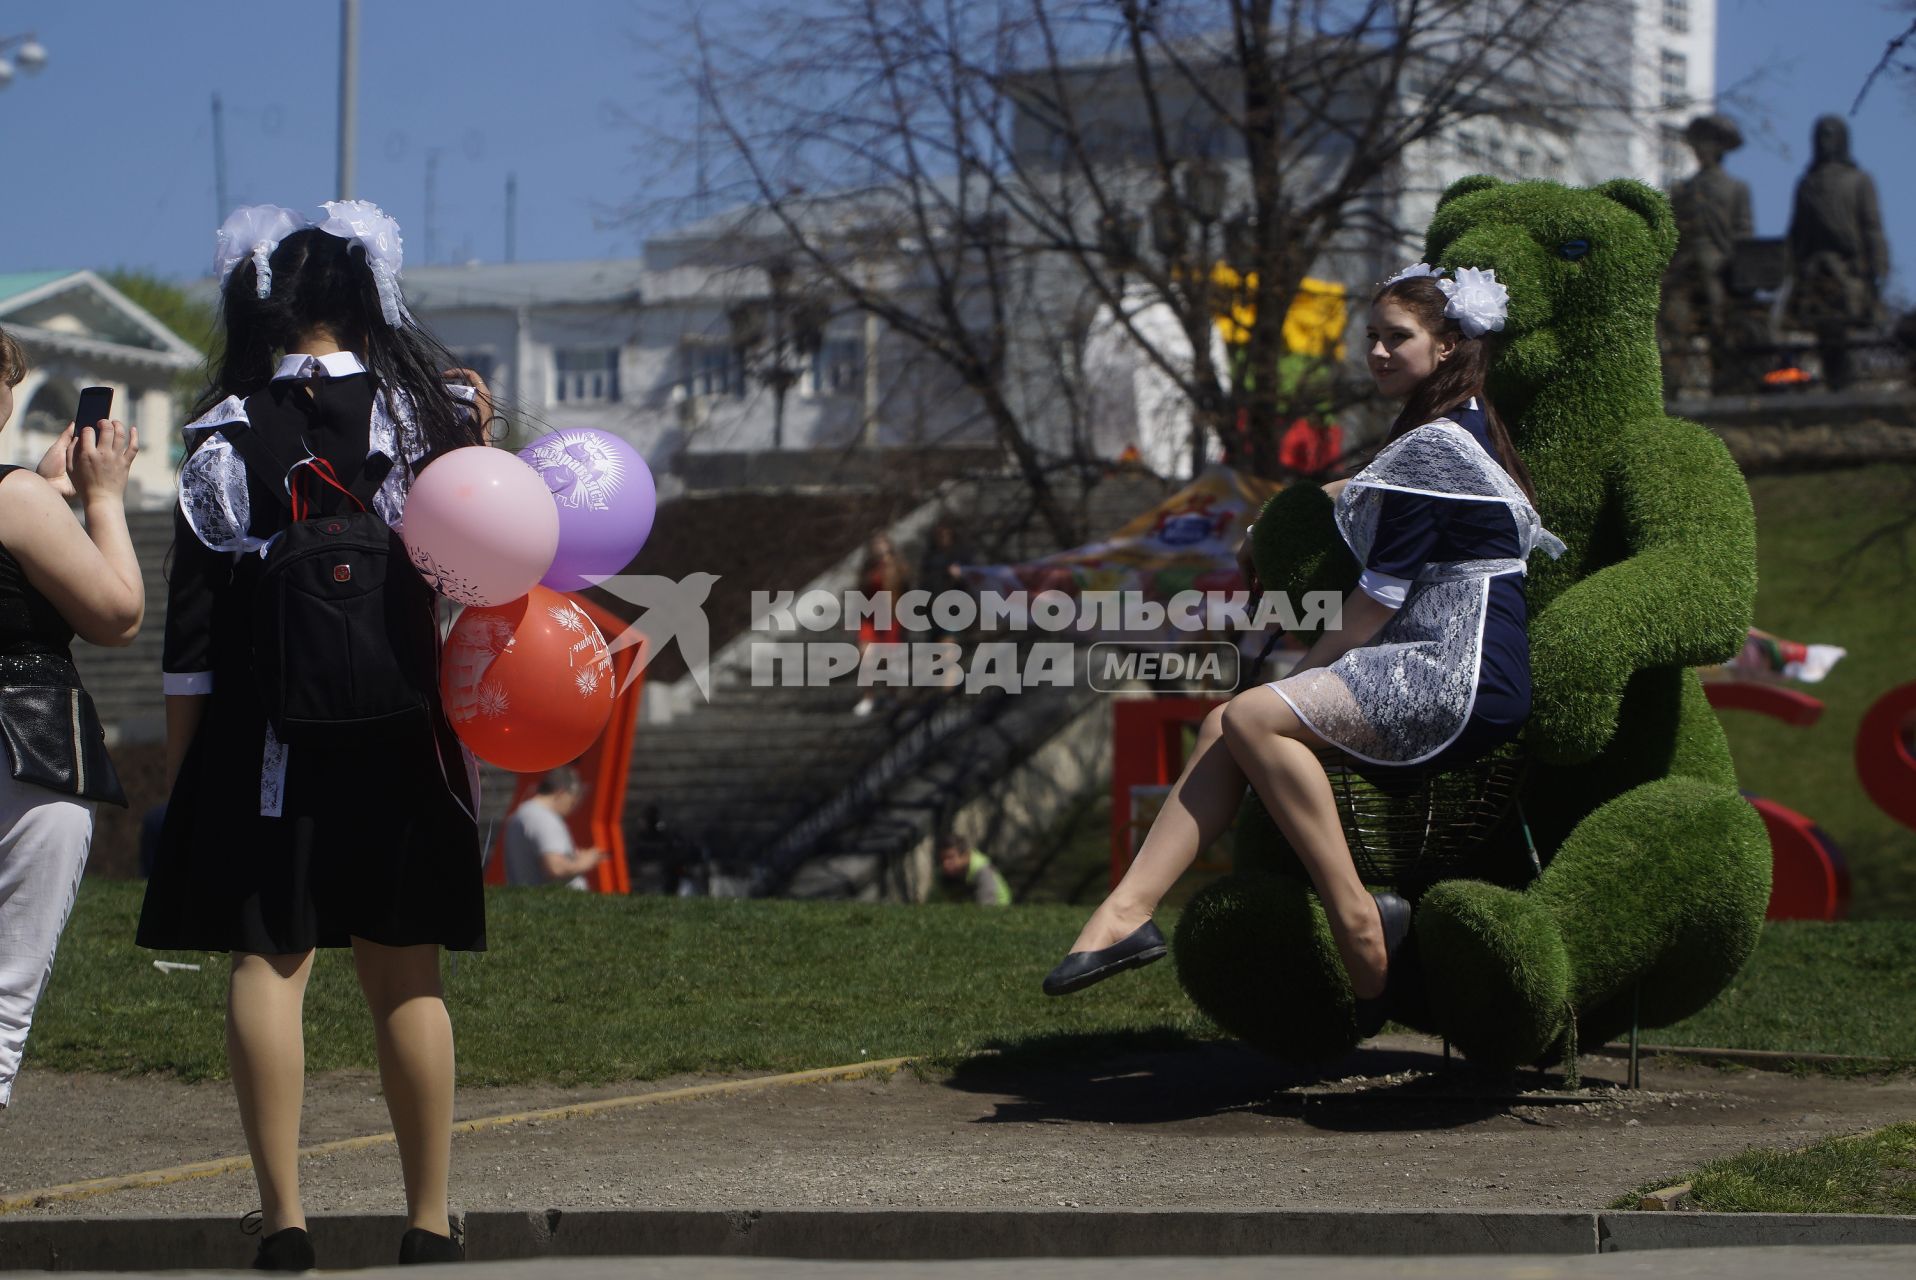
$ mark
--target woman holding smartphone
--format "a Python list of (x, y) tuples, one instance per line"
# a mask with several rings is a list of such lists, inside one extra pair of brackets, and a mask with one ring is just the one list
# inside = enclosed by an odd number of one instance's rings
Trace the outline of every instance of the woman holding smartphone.
[[(50, 975), (56, 946), (75, 898), (91, 842), (95, 802), (125, 803), (92, 704), (71, 661), (70, 645), (75, 635), (94, 644), (123, 647), (136, 637), (144, 614), (143, 582), (125, 520), (124, 499), (130, 465), (137, 454), (137, 432), (116, 421), (102, 420), (64, 431), (36, 469), (0, 464), (0, 728), (9, 767), (0, 776), (0, 1110), (8, 1106), (32, 1017)], [(12, 337), (0, 329), (0, 430), (12, 416), (14, 391), (28, 369), (23, 351)], [(84, 526), (67, 504), (77, 497), (85, 514)]]

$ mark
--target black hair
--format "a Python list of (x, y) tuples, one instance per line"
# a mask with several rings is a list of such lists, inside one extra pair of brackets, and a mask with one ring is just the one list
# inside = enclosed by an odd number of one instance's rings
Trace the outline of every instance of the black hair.
[(1474, 338), (1464, 335), (1456, 321), (1444, 315), (1448, 299), (1433, 276), (1404, 277), (1380, 289), (1374, 297), (1372, 306), (1387, 300), (1396, 301), (1412, 312), (1426, 331), (1434, 335), (1454, 333), (1457, 340), (1451, 355), (1412, 389), (1386, 437), (1386, 445), (1411, 430), (1432, 421), (1474, 397), (1482, 407), (1498, 462), (1535, 507), (1537, 500), (1530, 474), (1487, 392), (1486, 383), (1491, 353), (1487, 334)]
[(580, 774), (570, 766), (559, 766), (546, 773), (536, 785), (535, 794), (542, 796), (579, 792), (583, 791), (583, 784)]
[(418, 438), (405, 443), (430, 454), (485, 442), (486, 424), (477, 422), (467, 406), (447, 392), (443, 375), (460, 362), (416, 322), (390, 327), (383, 317), (376, 285), (362, 245), (316, 228), (304, 228), (286, 236), (270, 256), (271, 288), (267, 298), (257, 297), (257, 269), (249, 257), (228, 276), (221, 299), (223, 341), (209, 386), (191, 412), (198, 419), (228, 396), (247, 397), (267, 387), (276, 372), (278, 357), (292, 349), (301, 335), (321, 327), (331, 332), (339, 345), (359, 355), (382, 392), (409, 402)]

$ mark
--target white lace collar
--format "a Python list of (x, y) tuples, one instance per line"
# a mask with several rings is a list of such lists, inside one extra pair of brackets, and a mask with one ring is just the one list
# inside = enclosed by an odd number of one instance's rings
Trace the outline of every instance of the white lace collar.
[[(244, 467), (221, 428), (249, 422), (244, 398), (231, 395), (181, 430), (189, 444), (204, 439), (185, 460), (178, 476), (179, 502), (191, 529), (207, 547), (221, 551), (264, 551), (268, 541), (252, 534), (250, 527), (250, 496)], [(395, 462), (373, 497), (373, 507), (391, 527), (398, 528), (414, 467), (427, 450), (408, 396), (382, 393), (373, 396), (368, 433), (368, 458), (382, 457)], [(367, 371), (351, 351), (318, 356), (293, 353), (281, 361), (274, 380), (346, 376)], [(447, 385), (447, 391), (458, 401), (471, 405), (476, 391), (464, 383)]]
[(290, 353), (282, 358), (273, 377), (275, 381), (289, 379), (308, 380), (318, 377), (343, 377), (367, 372), (366, 367), (355, 353), (348, 351), (337, 351), (321, 355)]

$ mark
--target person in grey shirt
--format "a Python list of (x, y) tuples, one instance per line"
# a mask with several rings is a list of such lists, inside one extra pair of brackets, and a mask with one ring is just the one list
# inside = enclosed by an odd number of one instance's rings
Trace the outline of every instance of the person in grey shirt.
[(586, 890), (585, 874), (600, 863), (604, 854), (598, 849), (577, 850), (566, 820), (583, 795), (583, 784), (577, 771), (569, 767), (561, 767), (548, 772), (537, 785), (536, 792), (507, 818), (504, 840), (507, 880), (514, 885), (536, 886), (564, 882), (568, 888)]

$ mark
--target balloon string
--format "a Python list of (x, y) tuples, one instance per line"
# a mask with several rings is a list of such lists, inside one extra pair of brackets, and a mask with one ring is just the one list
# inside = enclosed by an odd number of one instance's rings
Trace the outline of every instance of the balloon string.
[(319, 457), (310, 457), (294, 466), (292, 480), (289, 487), (294, 521), (305, 520), (312, 504), (303, 497), (297, 481), (299, 476), (305, 472), (309, 472), (353, 501), (361, 511), (367, 510), (366, 505), (341, 482), (329, 461)]

